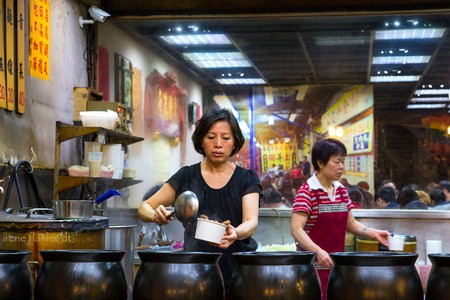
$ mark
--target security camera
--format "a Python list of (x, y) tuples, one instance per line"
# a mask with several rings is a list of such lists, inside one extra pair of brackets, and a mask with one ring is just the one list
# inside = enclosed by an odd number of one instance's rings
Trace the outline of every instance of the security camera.
[(88, 11), (90, 15), (93, 19), (82, 19), (84, 18), (80, 16), (79, 19), (79, 23), (80, 27), (83, 27), (84, 24), (94, 24), (95, 21), (102, 23), (106, 21), (107, 17), (111, 16), (110, 15), (110, 14), (95, 6), (91, 6), (88, 10)]
[(94, 20), (99, 22), (102, 23), (106, 21), (107, 17), (111, 16), (110, 15), (110, 14), (95, 6), (91, 6), (88, 11), (91, 16)]

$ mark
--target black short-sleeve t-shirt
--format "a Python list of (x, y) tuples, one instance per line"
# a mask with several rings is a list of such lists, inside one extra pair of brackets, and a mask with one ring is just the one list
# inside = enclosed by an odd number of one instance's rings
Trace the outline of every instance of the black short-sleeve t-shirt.
[[(193, 192), (197, 195), (199, 202), (199, 206), (197, 217), (204, 214), (210, 219), (222, 222), (229, 219), (234, 228), (238, 226), (242, 223), (242, 197), (247, 194), (254, 193), (258, 193), (261, 198), (262, 190), (258, 177), (254, 171), (237, 166), (228, 183), (223, 187), (219, 189), (215, 189), (208, 186), (201, 174), (201, 165), (198, 163), (191, 166), (187, 166), (182, 168), (170, 178), (167, 182), (175, 189), (177, 198), (183, 192), (188, 190)], [(229, 248), (225, 250), (209, 245), (207, 242), (195, 239), (196, 218), (191, 224), (183, 224), (185, 229), (184, 238), (184, 250), (189, 251), (212, 252), (221, 252), (223, 254), (219, 261), (219, 265), (223, 275), (226, 287), (231, 278), (234, 262), (233, 263), (232, 252), (252, 251), (256, 250), (256, 243), (251, 237), (243, 240), (236, 240)]]

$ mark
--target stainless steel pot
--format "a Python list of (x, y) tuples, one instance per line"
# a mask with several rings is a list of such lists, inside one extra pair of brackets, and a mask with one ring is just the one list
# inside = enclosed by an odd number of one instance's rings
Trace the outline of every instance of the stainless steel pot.
[(93, 214), (93, 210), (95, 203), (94, 201), (86, 200), (53, 200), (53, 210), (54, 218), (58, 220), (69, 219), (87, 219), (91, 218)]
[(94, 208), (96, 204), (99, 204), (104, 201), (111, 197), (117, 195), (121, 194), (114, 189), (112, 189), (107, 192), (99, 197), (94, 201), (86, 200), (53, 200), (53, 210), (54, 218), (58, 220), (71, 219), (88, 219), (92, 217)]

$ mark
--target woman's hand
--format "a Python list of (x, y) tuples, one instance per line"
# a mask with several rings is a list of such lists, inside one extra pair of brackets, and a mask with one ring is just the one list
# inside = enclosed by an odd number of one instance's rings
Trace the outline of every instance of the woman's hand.
[(220, 244), (210, 244), (216, 246), (222, 249), (226, 249), (231, 245), (232, 245), (237, 238), (237, 236), (236, 229), (230, 224), (228, 224), (225, 232), (222, 238), (222, 240)]
[(321, 249), (317, 252), (317, 260), (320, 266), (326, 268), (332, 268), (334, 264), (331, 258), (328, 253), (325, 250)]
[(160, 205), (154, 210), (153, 221), (159, 225), (162, 225), (170, 223), (173, 219), (173, 215), (170, 215), (170, 212), (162, 205)]
[(373, 230), (373, 237), (377, 240), (382, 244), (385, 246), (388, 246), (388, 238), (390, 235), (390, 233), (388, 231), (384, 230), (371, 229)]

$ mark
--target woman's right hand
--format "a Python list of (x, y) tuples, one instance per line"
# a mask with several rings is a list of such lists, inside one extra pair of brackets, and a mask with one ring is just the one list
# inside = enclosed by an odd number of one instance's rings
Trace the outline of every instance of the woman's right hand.
[(160, 205), (154, 210), (153, 221), (159, 225), (162, 225), (170, 223), (173, 219), (173, 215), (162, 205)]
[(324, 249), (323, 251), (322, 249), (317, 252), (317, 260), (320, 266), (322, 267), (331, 269), (332, 268), (334, 264), (331, 258), (328, 253)]

